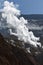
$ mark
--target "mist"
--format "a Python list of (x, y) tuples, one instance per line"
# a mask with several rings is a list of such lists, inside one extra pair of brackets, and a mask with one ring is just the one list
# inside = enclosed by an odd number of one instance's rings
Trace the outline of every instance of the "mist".
[[(21, 11), (19, 9), (18, 11), (18, 6), (20, 5), (14, 4), (13, 3), (13, 2), (4, 1), (3, 5), (4, 3), (4, 7), (2, 9), (2, 20), (5, 19), (6, 21), (1, 24), (5, 23), (7, 23), (3, 25), (8, 27), (9, 26), (10, 35), (13, 35), (18, 37), (18, 40), (23, 41), (25, 42), (23, 43), (27, 43), (33, 45), (35, 47), (39, 47), (37, 46), (41, 47), (41, 43), (39, 42), (40, 38), (41, 37), (35, 37), (35, 36), (32, 31), (29, 31), (28, 27), (26, 25), (28, 24), (28, 20), (27, 20), (23, 17), (18, 17), (21, 15)], [(15, 29), (15, 32), (12, 31), (12, 28)], [(30, 28), (31, 28), (31, 27), (30, 26)]]

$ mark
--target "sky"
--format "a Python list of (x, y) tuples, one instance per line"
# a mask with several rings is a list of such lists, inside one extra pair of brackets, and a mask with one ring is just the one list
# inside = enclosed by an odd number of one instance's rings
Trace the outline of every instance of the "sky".
[[(19, 4), (19, 9), (20, 9), (22, 14), (43, 14), (43, 0), (9, 0), (7, 1), (12, 1), (17, 4)], [(4, 1), (5, 0), (0, 0), (0, 3)], [(1, 7), (1, 6), (0, 5), (0, 7)]]

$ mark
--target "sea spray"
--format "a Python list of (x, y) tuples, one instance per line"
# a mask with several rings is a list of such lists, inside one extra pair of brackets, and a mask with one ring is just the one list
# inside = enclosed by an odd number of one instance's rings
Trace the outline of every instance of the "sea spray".
[[(28, 24), (28, 21), (24, 19), (23, 17), (18, 18), (18, 16), (22, 15), (20, 14), (20, 10), (18, 10), (16, 4), (13, 4), (13, 2), (10, 3), (10, 2), (6, 1), (4, 2), (4, 8), (2, 10), (3, 10), (3, 13), (2, 13), (2, 18), (6, 20), (7, 25), (9, 25), (11, 28), (9, 28), (9, 30), (11, 35), (14, 35), (18, 37), (18, 40), (24, 41), (25, 42), (34, 46), (37, 47), (37, 46), (40, 46), (41, 47), (41, 43), (37, 41), (39, 41), (40, 38), (39, 37), (36, 37), (34, 35), (33, 32), (28, 30), (28, 27), (25, 25)], [(12, 32), (12, 26), (15, 29), (15, 32)], [(17, 32), (15, 33), (15, 32)]]

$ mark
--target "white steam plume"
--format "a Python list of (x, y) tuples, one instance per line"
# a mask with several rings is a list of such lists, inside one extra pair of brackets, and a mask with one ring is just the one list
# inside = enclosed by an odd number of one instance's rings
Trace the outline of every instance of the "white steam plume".
[(37, 47), (38, 44), (41, 48), (41, 43), (37, 41), (39, 41), (39, 37), (35, 37), (32, 31), (28, 31), (28, 27), (27, 29), (26, 24), (28, 24), (28, 21), (26, 20), (22, 17), (18, 18), (18, 17), (20, 14), (20, 10), (17, 9), (17, 6), (16, 8), (12, 1), (11, 3), (7, 1), (6, 2), (5, 0), (4, 5), (2, 16), (5, 20), (6, 19), (7, 22), (5, 22), (9, 25), (11, 25), (11, 27), (15, 28), (16, 34), (15, 32), (13, 33), (11, 28), (10, 30), (10, 34), (13, 35), (17, 36), (19, 38), (17, 39), (28, 43), (29, 44), (33, 45), (33, 46)]

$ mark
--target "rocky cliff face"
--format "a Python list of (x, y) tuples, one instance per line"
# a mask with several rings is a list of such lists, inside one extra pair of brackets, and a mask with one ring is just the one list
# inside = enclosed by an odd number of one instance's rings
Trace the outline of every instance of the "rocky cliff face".
[(18, 47), (12, 45), (7, 42), (6, 41), (2, 35), (0, 33), (0, 65), (38, 65), (34, 58), (33, 57), (33, 56), (28, 53), (27, 53), (22, 49)]

